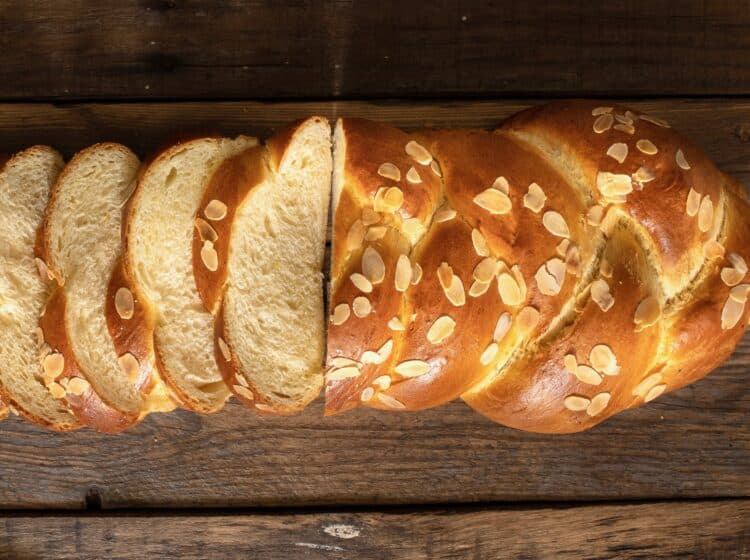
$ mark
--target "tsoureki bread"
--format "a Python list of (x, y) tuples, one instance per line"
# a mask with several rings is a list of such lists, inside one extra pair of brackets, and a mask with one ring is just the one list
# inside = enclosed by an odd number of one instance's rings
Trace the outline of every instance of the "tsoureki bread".
[[(608, 102), (562, 101), (520, 112), (496, 130), (402, 130), (368, 120), (340, 119), (332, 136), (326, 119), (315, 117), (291, 124), (262, 144), (253, 138), (202, 137), (169, 147), (142, 166), (125, 146), (101, 143), (77, 154), (63, 170), (61, 157), (48, 147), (34, 147), (13, 157), (0, 168), (0, 203), (13, 219), (0, 220), (0, 415), (11, 410), (42, 426), (62, 430), (84, 426), (116, 433), (151, 413), (181, 407), (203, 413), (217, 411), (232, 394), (261, 414), (285, 414), (300, 410), (326, 388), (326, 414), (334, 414), (361, 405), (395, 411), (426, 409), (460, 397), (490, 419), (523, 430), (561, 434), (585, 429), (622, 410), (641, 405), (706, 375), (730, 354), (742, 336), (749, 319), (750, 206), (742, 186), (716, 169), (699, 149), (660, 120)], [(325, 302), (322, 270), (329, 199), (333, 219), (329, 302)]]
[(355, 119), (341, 119), (336, 129), (331, 317), (328, 342), (327, 413), (335, 413), (361, 404), (388, 410), (416, 410), (440, 405), (460, 396), (476, 410), (498, 422), (524, 430), (555, 433), (584, 430), (619, 411), (642, 404), (704, 376), (728, 356), (742, 336), (750, 313), (746, 262), (750, 240), (750, 209), (741, 186), (717, 170), (699, 149), (658, 119), (617, 106), (570, 100), (532, 109), (514, 116), (495, 132), (473, 130), (404, 132), (384, 125)]

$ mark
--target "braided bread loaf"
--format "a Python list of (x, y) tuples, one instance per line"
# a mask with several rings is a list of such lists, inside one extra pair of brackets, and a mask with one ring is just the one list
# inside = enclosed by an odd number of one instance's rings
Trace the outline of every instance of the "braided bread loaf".
[(415, 410), (437, 406), (460, 396), (478, 412), (509, 427), (558, 434), (583, 430), (622, 410), (643, 404), (704, 376), (728, 357), (742, 336), (750, 314), (747, 258), (750, 245), (750, 210), (742, 186), (716, 169), (698, 148), (669, 128), (666, 122), (624, 108), (585, 101), (561, 101), (516, 114), (494, 132), (475, 130), (422, 131), (411, 134), (377, 123), (355, 119), (340, 119), (335, 134), (331, 292), (326, 384), (326, 413), (331, 414), (362, 405), (389, 410)]

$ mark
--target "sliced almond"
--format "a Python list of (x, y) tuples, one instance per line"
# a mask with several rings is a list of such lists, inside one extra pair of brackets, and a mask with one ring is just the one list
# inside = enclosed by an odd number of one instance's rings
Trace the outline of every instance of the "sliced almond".
[(606, 197), (612, 197), (626, 195), (633, 191), (632, 180), (629, 175), (621, 174), (617, 174), (601, 171), (597, 173), (597, 188), (602, 195)]
[(394, 371), (400, 376), (409, 378), (418, 377), (427, 374), (430, 370), (430, 364), (424, 361), (414, 359), (416, 360), (409, 360), (403, 361), (396, 365)]
[(128, 320), (132, 318), (134, 313), (134, 299), (131, 291), (125, 287), (121, 287), (116, 291), (115, 298), (115, 307), (116, 311), (121, 318), (125, 320)]
[(618, 163), (622, 164), (625, 160), (628, 154), (628, 148), (627, 144), (623, 143), (614, 143), (607, 149), (606, 155), (617, 161)]
[(509, 306), (517, 306), (522, 303), (521, 292), (518, 284), (511, 274), (504, 272), (497, 277), (498, 291), (503, 303)]
[(643, 114), (638, 117), (642, 120), (649, 122), (658, 126), (666, 128), (671, 128), (665, 120), (655, 117)]
[(500, 191), (507, 196), (509, 193), (509, 183), (504, 176), (498, 176), (492, 184), (492, 188)]
[(480, 282), (487, 283), (491, 281), (495, 274), (495, 270), (497, 265), (497, 260), (492, 257), (484, 257), (476, 266), (473, 271), (473, 278)]
[(377, 171), (378, 175), (395, 182), (399, 182), (401, 178), (401, 174), (399, 169), (395, 164), (386, 162), (380, 165)]
[(433, 173), (438, 177), (442, 177), (442, 172), (439, 165), (436, 160), (432, 159), (434, 160), (430, 163), (430, 167)]
[(474, 280), (471, 285), (468, 293), (470, 297), (479, 297), (485, 294), (488, 290), (492, 282), (481, 282), (477, 280)]
[(732, 288), (730, 291), (730, 297), (738, 302), (743, 304), (747, 301), (750, 290), (750, 284), (742, 284)]
[(594, 396), (591, 401), (586, 410), (587, 415), (593, 417), (598, 415), (607, 407), (609, 403), (611, 398), (611, 394), (607, 392), (603, 392)]
[(357, 220), (351, 225), (347, 235), (346, 244), (346, 248), (348, 252), (356, 251), (361, 247), (366, 233), (366, 228), (361, 220)]
[(369, 226), (377, 223), (381, 220), (380, 214), (373, 209), (369, 207), (365, 207), (362, 211), (362, 217), (361, 215), (362, 222), (365, 226)]
[(527, 288), (525, 280), (519, 266), (515, 265), (511, 268), (511, 272), (515, 280), (518, 285), (520, 291), (521, 301), (525, 300), (527, 296)]
[(350, 275), (350, 280), (358, 290), (364, 293), (371, 293), (373, 289), (372, 284), (369, 279), (360, 273), (354, 273)]
[(423, 146), (416, 141), (412, 140), (407, 143), (405, 147), (405, 153), (421, 165), (428, 165), (432, 162), (433, 158), (430, 152)]
[(382, 393), (378, 393), (377, 396), (378, 400), (385, 405), (393, 409), (405, 409), (406, 405), (400, 401), (388, 395)]
[(615, 118), (619, 123), (624, 124), (632, 125), (634, 122), (634, 120), (630, 111), (628, 111), (624, 114), (614, 114)]
[(675, 155), (675, 160), (677, 164), (681, 169), (690, 171), (691, 167), (686, 158), (682, 150), (678, 148)]
[(590, 404), (591, 400), (583, 396), (577, 395), (568, 395), (564, 400), (564, 404), (565, 408), (573, 412), (580, 412), (586, 410)]
[(231, 359), (231, 352), (228, 345), (223, 338), (219, 337), (217, 339), (218, 346), (224, 360), (230, 363)]
[(698, 226), (700, 231), (705, 233), (709, 231), (713, 223), (713, 204), (708, 194), (701, 201), (698, 213)]
[(422, 182), (421, 177), (419, 173), (414, 167), (410, 167), (406, 174), (406, 178), (408, 182), (414, 184), (418, 184)]
[(591, 283), (590, 291), (592, 300), (598, 305), (603, 312), (607, 312), (614, 304), (614, 299), (611, 295), (608, 283), (602, 279), (598, 279)]
[(536, 183), (531, 183), (528, 188), (527, 192), (524, 196), (523, 202), (525, 207), (536, 213), (540, 212), (544, 206), (546, 201), (546, 196), (542, 188)]
[(559, 294), (561, 286), (553, 275), (547, 269), (546, 264), (542, 264), (537, 271), (535, 275), (536, 284), (541, 293), (548, 296), (553, 296)]
[(727, 299), (722, 309), (721, 318), (721, 326), (722, 330), (727, 330), (735, 327), (744, 313), (745, 306), (745, 302), (740, 302), (730, 296)]
[(600, 134), (610, 129), (614, 122), (614, 118), (611, 113), (606, 113), (598, 116), (594, 122), (593, 129), (595, 133)]
[(358, 367), (354, 366), (345, 366), (331, 371), (326, 374), (326, 381), (340, 381), (340, 380), (358, 377), (361, 373), (361, 371)]
[(434, 220), (436, 223), (440, 223), (452, 220), (456, 217), (457, 213), (455, 209), (448, 207), (444, 207), (435, 212)]
[(337, 369), (342, 367), (354, 365), (359, 367), (360, 363), (353, 359), (341, 356), (338, 356), (331, 359), (330, 361), (332, 368), (330, 369)]
[(64, 398), (66, 394), (66, 390), (58, 383), (52, 382), (47, 387), (49, 391), (53, 398), (60, 399)]
[(638, 396), (643, 397), (655, 386), (662, 382), (663, 377), (661, 373), (655, 373), (650, 375), (645, 378), (634, 388), (632, 392), (633, 396)]
[(566, 370), (573, 375), (577, 374), (578, 364), (575, 354), (566, 354), (563, 359), (563, 364)]
[(437, 274), (439, 282), (443, 290), (447, 290), (450, 286), (452, 282), (453, 275), (453, 271), (451, 266), (446, 262), (442, 262), (439, 266), (437, 270)]
[(214, 244), (218, 239), (218, 234), (214, 228), (205, 220), (199, 217), (197, 217), (195, 221), (195, 226), (197, 230), (202, 241), (210, 241)]
[(450, 316), (444, 315), (433, 322), (426, 335), (428, 340), (431, 344), (439, 344), (449, 337), (454, 331), (456, 323)]
[(136, 357), (130, 353), (125, 353), (118, 357), (118, 364), (128, 380), (132, 383), (135, 383), (138, 379), (140, 375), (140, 365)]
[(394, 283), (396, 291), (401, 292), (405, 292), (409, 286), (412, 279), (412, 268), (410, 260), (405, 254), (400, 254), (397, 260), (394, 278)]
[(387, 341), (377, 350), (375, 351), (369, 350), (362, 353), (361, 360), (363, 364), (380, 364), (386, 361), (392, 352), (393, 344), (392, 338)]
[(654, 143), (647, 139), (641, 139), (637, 141), (636, 146), (638, 150), (647, 155), (653, 155), (659, 152)]
[(204, 215), (208, 220), (215, 221), (219, 221), (225, 218), (227, 214), (227, 205), (220, 201), (215, 199), (213, 199), (208, 203), (204, 209)]
[(349, 319), (351, 311), (349, 305), (345, 303), (342, 303), (335, 306), (333, 314), (331, 316), (331, 321), (334, 326), (340, 325), (344, 323)]
[(567, 272), (576, 276), (580, 274), (582, 263), (581, 265), (580, 252), (576, 245), (571, 245), (565, 257), (565, 264)]
[(209, 271), (213, 272), (218, 269), (218, 255), (216, 251), (212, 242), (205, 240), (200, 252), (201, 259), (204, 265)]
[[(247, 400), (251, 401), (255, 401), (255, 396), (249, 388), (244, 386), (240, 384), (236, 384), (232, 386), (233, 391), (239, 396)], [(245, 379), (239, 376), (238, 380), (243, 380)]]
[(381, 204), (385, 212), (393, 213), (400, 209), (403, 204), (404, 199), (403, 192), (397, 187), (391, 187), (386, 189), (383, 196)]
[(387, 325), (390, 330), (395, 331), (405, 331), (405, 327), (401, 320), (397, 316), (393, 316), (389, 321)]
[(61, 375), (64, 369), (64, 356), (60, 353), (51, 353), (44, 357), (42, 361), (42, 366), (45, 379), (55, 380), (60, 375)]
[(644, 399), (645, 402), (650, 402), (657, 398), (663, 394), (667, 386), (666, 384), (660, 384), (662, 385), (657, 385), (652, 388), (646, 395)]
[(477, 255), (485, 257), (490, 255), (489, 250), (486, 240), (484, 236), (478, 229), (474, 228), (472, 231), (472, 241), (475, 251)]
[(362, 402), (366, 402), (370, 400), (371, 400), (375, 393), (374, 389), (371, 387), (367, 387), (361, 392), (360, 399)]
[(385, 265), (383, 260), (378, 251), (372, 247), (367, 247), (363, 253), (361, 261), (362, 273), (371, 284), (375, 285), (381, 283), (385, 276)]
[(418, 263), (414, 263), (412, 267), (412, 272), (411, 285), (418, 285), (421, 280), (423, 272), (421, 265)]
[(714, 240), (708, 240), (703, 246), (703, 253), (705, 258), (710, 259), (718, 259), (724, 257), (725, 253), (725, 249), (722, 244)]
[(601, 375), (591, 367), (587, 365), (583, 364), (579, 364), (574, 372), (575, 377), (581, 382), (586, 384), (593, 385), (598, 385), (601, 383), (602, 379)]
[(617, 124), (612, 127), (616, 130), (627, 133), (627, 134), (632, 135), (635, 133), (635, 129), (633, 125), (624, 123), (619, 123), (621, 124)]
[(369, 242), (376, 241), (383, 238), (387, 232), (387, 226), (376, 226), (374, 227), (370, 227), (365, 235), (364, 240)]
[(486, 210), (491, 214), (496, 215), (507, 214), (512, 208), (512, 204), (510, 198), (501, 191), (493, 188), (489, 188), (476, 195), (473, 199), (473, 202), (477, 205)]
[(66, 388), (66, 392), (76, 396), (81, 396), (88, 390), (90, 386), (89, 382), (81, 377), (73, 377), (68, 380)]
[(619, 374), (620, 370), (616, 357), (609, 346), (605, 344), (598, 344), (593, 346), (589, 355), (589, 362), (594, 369), (603, 374), (611, 376)]
[(556, 252), (559, 256), (564, 257), (566, 254), (571, 242), (568, 238), (564, 238), (556, 247)]
[(412, 245), (415, 245), (420, 238), (425, 233), (425, 229), (421, 222), (418, 218), (410, 218), (402, 221), (402, 230)]
[(596, 108), (592, 110), (592, 116), (599, 116), (603, 114), (610, 113), (613, 111), (613, 107), (596, 107)]
[(745, 275), (736, 269), (726, 267), (721, 270), (720, 276), (725, 285), (732, 287), (740, 283), (743, 279)]
[(375, 378), (372, 382), (373, 385), (378, 387), (381, 390), (387, 390), (391, 385), (392, 381), (389, 375), (383, 375)]
[(656, 323), (661, 315), (661, 307), (657, 298), (653, 296), (649, 296), (642, 300), (637, 307), (634, 316), (634, 322), (636, 325), (636, 330), (639, 331), (651, 326)]
[(729, 253), (727, 258), (736, 270), (738, 270), (744, 276), (748, 271), (748, 267), (746, 262), (744, 258), (740, 255), (736, 253)]
[(454, 307), (462, 307), (465, 303), (465, 293), (463, 283), (457, 275), (453, 275), (452, 281), (448, 289), (445, 290), (445, 296)]
[(493, 332), (493, 341), (499, 342), (503, 339), (510, 329), (512, 321), (511, 315), (507, 312), (503, 312), (498, 319), (495, 328)]
[(605, 258), (603, 258), (600, 263), (599, 271), (602, 276), (607, 278), (611, 278), (613, 274), (613, 268), (610, 262)]
[(637, 184), (640, 191), (643, 187), (643, 183), (647, 183), (653, 181), (656, 177), (655, 173), (649, 168), (644, 166), (641, 166), (633, 173), (632, 178)]
[(497, 355), (499, 350), (499, 345), (495, 342), (491, 342), (485, 349), (482, 353), (480, 357), (480, 363), (485, 366), (489, 364), (494, 360)]
[(554, 211), (548, 211), (544, 213), (542, 221), (545, 228), (553, 235), (566, 238), (570, 237), (570, 233), (566, 222), (562, 215)]
[(604, 213), (604, 208), (599, 205), (594, 205), (588, 210), (587, 215), (587, 223), (593, 226), (599, 226), (602, 221)]
[(701, 200), (701, 194), (692, 188), (691, 188), (688, 194), (686, 205), (686, 212), (688, 216), (693, 217), (698, 214), (700, 206)]
[(352, 303), (352, 309), (355, 316), (359, 318), (363, 318), (367, 316), (371, 313), (372, 309), (371, 303), (365, 296), (359, 296), (355, 297)]
[(525, 336), (531, 333), (535, 329), (539, 322), (540, 318), (540, 313), (535, 307), (527, 306), (522, 308), (516, 317), (516, 322), (519, 333), (521, 336)]

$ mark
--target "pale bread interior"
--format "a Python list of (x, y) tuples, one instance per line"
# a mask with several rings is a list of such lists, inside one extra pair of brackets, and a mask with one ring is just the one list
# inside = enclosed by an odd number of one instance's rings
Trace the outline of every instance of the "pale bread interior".
[(109, 405), (117, 410), (130, 414), (138, 414), (143, 405), (140, 393), (122, 371), (114, 345), (106, 325), (105, 308), (108, 284), (114, 268), (122, 253), (121, 232), (122, 210), (134, 187), (139, 164), (138, 158), (124, 146), (113, 144), (100, 144), (87, 149), (71, 161), (61, 176), (47, 214), (47, 231), (49, 264), (60, 273), (64, 281), (63, 289), (66, 295), (65, 328), (80, 369), (98, 395)]
[(280, 164), (279, 172), (253, 190), (238, 210), (232, 229), (224, 307), (224, 334), (243, 376), (268, 405), (278, 411), (289, 411), (301, 408), (319, 394), (323, 381), (322, 369), (325, 341), (322, 267), (325, 247), (331, 177), (330, 127), (322, 119), (309, 119), (296, 132)]
[(254, 138), (240, 137), (235, 140), (208, 138), (191, 141), (169, 150), (154, 161), (143, 176), (133, 203), (128, 226), (128, 258), (137, 283), (152, 305), (156, 318), (154, 339), (163, 377), (182, 393), (188, 407), (207, 412), (220, 408), (229, 394), (215, 361), (213, 339), (214, 335), (213, 316), (203, 307), (193, 274), (192, 241), (195, 218), (209, 178), (223, 160), (257, 144)]
[(41, 226), (50, 191), (63, 165), (60, 155), (48, 147), (34, 147), (20, 153), (10, 161), (0, 175), (0, 205), (3, 209), (3, 218), (0, 222), (0, 383), (4, 392), (12, 399), (21, 411), (57, 429), (67, 429), (77, 426), (78, 422), (68, 410), (64, 402), (53, 398), (42, 381), (41, 355), (36, 332), (38, 321), (49, 292), (49, 283), (41, 279), (34, 259), (34, 247), (37, 230)]

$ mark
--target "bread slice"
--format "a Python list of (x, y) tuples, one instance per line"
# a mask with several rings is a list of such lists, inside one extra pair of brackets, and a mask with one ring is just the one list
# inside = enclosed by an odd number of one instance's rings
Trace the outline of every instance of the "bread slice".
[[(282, 414), (300, 410), (319, 394), (323, 381), (322, 366), (325, 345), (323, 267), (331, 176), (330, 128), (325, 118), (313, 117), (284, 129), (268, 141), (265, 149), (252, 148), (224, 162), (213, 178), (201, 205), (202, 218), (194, 235), (194, 265), (200, 291), (207, 307), (213, 311), (219, 305), (216, 327), (216, 355), (226, 382), (240, 399), (260, 412)], [(217, 208), (226, 208), (226, 215), (215, 214)]]
[(212, 412), (222, 407), (229, 394), (218, 368), (213, 352), (214, 318), (202, 305), (193, 272), (192, 237), (197, 212), (210, 177), (223, 160), (257, 144), (255, 138), (239, 137), (235, 140), (222, 138), (202, 138), (175, 145), (158, 155), (143, 172), (127, 212), (124, 265), (127, 276), (134, 280), (134, 298), (143, 302), (147, 309), (157, 368), (165, 381), (184, 407), (199, 412)]
[[(63, 370), (55, 381), (65, 390), (68, 404), (83, 423), (99, 431), (118, 432), (134, 424), (148, 411), (142, 390), (147, 395), (153, 387), (152, 379), (132, 354), (119, 354), (116, 350), (108, 325), (107, 313), (110, 301), (116, 299), (107, 291), (110, 280), (119, 267), (122, 253), (121, 228), (123, 209), (135, 186), (140, 161), (127, 147), (117, 144), (105, 143), (91, 146), (75, 156), (64, 169), (54, 187), (46, 213), (44, 232), (44, 256), (51, 276), (57, 280), (59, 287), (50, 298), (41, 325), (45, 341), (62, 360)], [(119, 294), (121, 298), (128, 299), (126, 315), (133, 316), (132, 297), (126, 298), (129, 294)]]
[(54, 397), (46, 386), (42, 362), (44, 351), (37, 333), (38, 322), (48, 296), (50, 283), (44, 265), (35, 259), (35, 248), (37, 233), (42, 223), (51, 188), (63, 166), (63, 160), (57, 152), (47, 146), (35, 146), (17, 154), (7, 162), (0, 172), (0, 205), (3, 209), (3, 218), (0, 222), (0, 394), (4, 402), (30, 421), (55, 430), (70, 430), (80, 427), (80, 422), (70, 411), (65, 401)]

